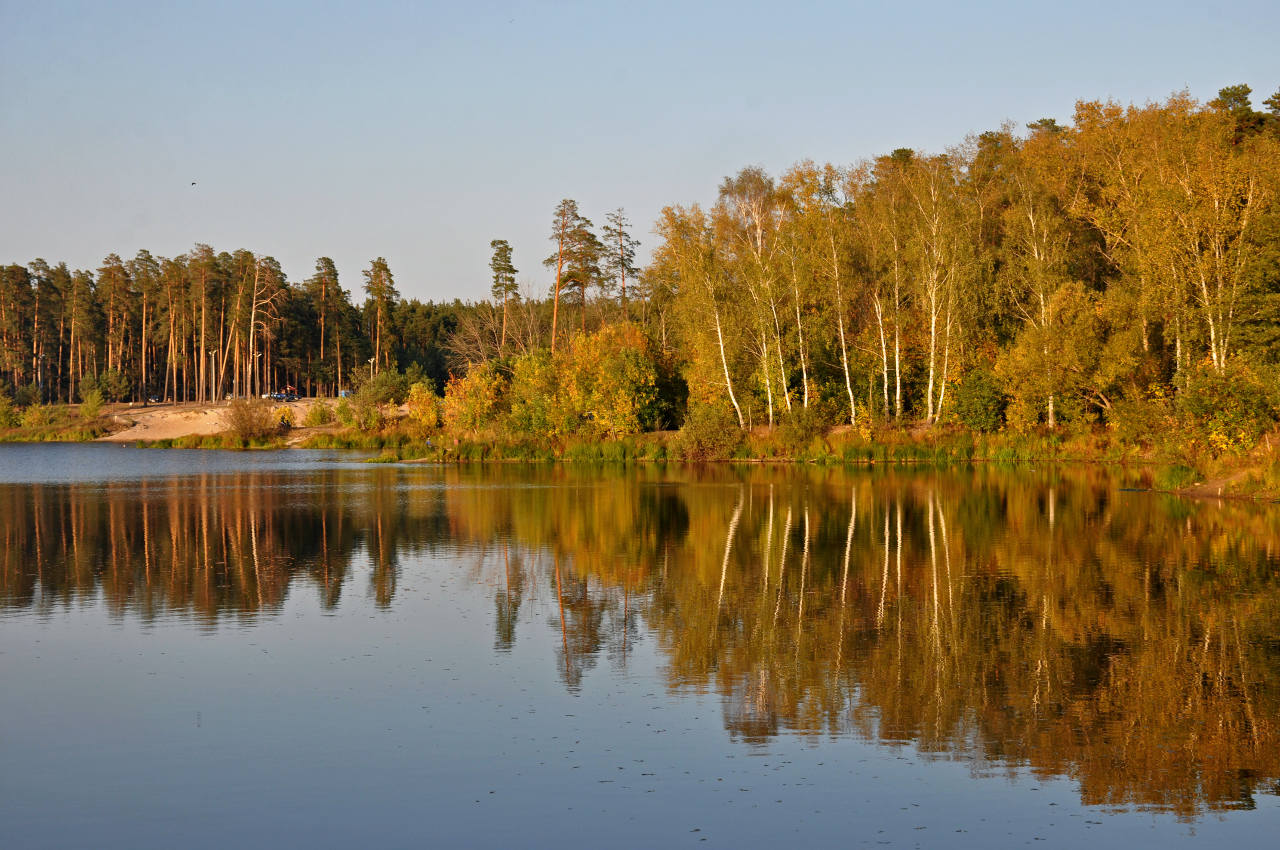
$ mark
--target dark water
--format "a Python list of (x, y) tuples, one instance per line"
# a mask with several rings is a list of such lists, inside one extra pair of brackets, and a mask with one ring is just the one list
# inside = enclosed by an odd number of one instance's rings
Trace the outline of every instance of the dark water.
[(1280, 822), (1280, 511), (1263, 505), (1195, 503), (1121, 491), (1101, 469), (863, 470), (380, 466), (333, 454), (166, 452), (103, 446), (0, 446), (0, 845), (5, 847), (342, 846), (941, 846), (1224, 844), (1273, 847)]

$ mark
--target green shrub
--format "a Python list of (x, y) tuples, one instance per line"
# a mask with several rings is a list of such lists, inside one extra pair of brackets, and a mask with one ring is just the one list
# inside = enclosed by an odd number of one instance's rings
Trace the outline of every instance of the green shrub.
[(731, 457), (744, 440), (744, 435), (731, 411), (724, 407), (711, 405), (695, 405), (690, 407), (676, 441), (675, 450), (682, 459), (689, 461), (723, 460)]
[(357, 393), (353, 400), (351, 407), (352, 417), (355, 426), (363, 431), (370, 432), (379, 430), (386, 421), (380, 404), (375, 401), (372, 394)]
[(33, 430), (41, 428), (48, 427), (51, 423), (51, 412), (47, 406), (39, 404), (32, 404), (25, 409), (21, 416), (21, 426), (25, 429), (29, 429)]
[(104, 400), (112, 402), (124, 401), (129, 397), (131, 388), (128, 376), (118, 370), (112, 369), (107, 369), (97, 375), (87, 375), (82, 378), (80, 386), (80, 394), (82, 401), (88, 393), (95, 391), (99, 392)]
[(993, 432), (999, 430), (1005, 422), (1005, 411), (1008, 404), (1008, 398), (994, 374), (986, 368), (973, 369), (961, 379), (954, 391), (953, 412), (958, 421), (971, 429), (982, 432)]
[(234, 437), (247, 443), (257, 440), (261, 440), (279, 433), (279, 420), (270, 402), (264, 399), (235, 399), (228, 405), (224, 418), (227, 429)]
[(83, 419), (90, 420), (95, 419), (100, 415), (103, 403), (103, 397), (100, 391), (96, 387), (81, 393), (80, 413)]
[(1182, 419), (1184, 430), (1195, 434), (1212, 455), (1244, 451), (1256, 445), (1262, 434), (1276, 423), (1276, 406), (1270, 390), (1253, 370), (1239, 363), (1233, 363), (1221, 373), (1209, 368), (1203, 368), (1189, 375), (1185, 387), (1177, 394), (1176, 407)]
[(579, 430), (589, 436), (621, 437), (655, 427), (660, 414), (658, 402), (658, 369), (645, 338), (633, 325), (625, 324), (605, 327), (593, 334), (574, 337), (556, 366), (560, 382), (560, 398), (579, 423)]
[(0, 428), (7, 429), (17, 427), (20, 421), (20, 416), (12, 401), (7, 394), (0, 392)]
[(406, 402), (409, 418), (424, 429), (433, 430), (440, 426), (439, 399), (429, 384), (420, 381), (411, 385)]
[(465, 376), (451, 379), (446, 388), (442, 411), (442, 418), (447, 429), (454, 434), (473, 432), (494, 424), (499, 414), (507, 382), (492, 363), (483, 363), (471, 367)]
[(339, 399), (338, 403), (334, 411), (334, 413), (339, 423), (344, 427), (353, 427), (355, 423), (355, 415), (350, 402), (348, 398), (344, 397)]
[(309, 406), (303, 420), (304, 427), (319, 427), (327, 425), (333, 422), (335, 417), (333, 410), (325, 401), (316, 401)]
[(778, 437), (787, 451), (793, 455), (804, 454), (826, 430), (821, 416), (816, 409), (797, 406), (783, 418), (778, 431)]
[(1149, 448), (1172, 433), (1179, 433), (1167, 387), (1156, 385), (1150, 388), (1145, 398), (1117, 400), (1108, 414), (1108, 423), (1121, 443), (1125, 445)]
[(508, 428), (516, 434), (534, 436), (547, 436), (563, 430), (552, 420), (557, 411), (556, 397), (558, 386), (556, 370), (548, 353), (537, 351), (514, 358), (507, 396), (509, 405)]
[(23, 408), (29, 407), (40, 402), (40, 396), (39, 387), (34, 383), (22, 385), (17, 387), (15, 392), (14, 399), (16, 405)]
[(408, 375), (393, 369), (377, 373), (372, 379), (363, 378), (363, 372), (356, 372), (352, 377), (359, 376), (364, 380), (356, 380), (355, 395), (360, 396), (377, 405), (395, 404), (403, 404), (410, 391), (411, 380)]

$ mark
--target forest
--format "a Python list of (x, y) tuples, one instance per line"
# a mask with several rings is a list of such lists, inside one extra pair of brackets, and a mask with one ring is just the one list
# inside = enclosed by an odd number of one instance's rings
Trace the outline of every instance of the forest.
[(1081, 100), (1068, 126), (1051, 119), (975, 134), (940, 154), (902, 148), (849, 166), (802, 161), (776, 177), (752, 166), (722, 180), (715, 203), (668, 205), (654, 225), (650, 264), (637, 268), (639, 241), (622, 208), (609, 213), (599, 231), (570, 198), (553, 210), (545, 291), (521, 291), (510, 244), (492, 240), (492, 300), (428, 304), (400, 297), (388, 262), (376, 258), (363, 273), (363, 302), (357, 304), (327, 257), (305, 281), (289, 281), (273, 257), (200, 245), (178, 258), (109, 255), (95, 271), (39, 260), (0, 267), (0, 385), (17, 407), (78, 401), (91, 390), (107, 401), (212, 401), (284, 390), (331, 398), (383, 374), (401, 377), (400, 402), (414, 382), (440, 397), (429, 425), (472, 437), (607, 438), (676, 427), (711, 438), (770, 425), (806, 429), (960, 425), (977, 432), (1103, 428), (1135, 439), (1182, 424), (1206, 452), (1244, 451), (1265, 437), (1280, 412), (1280, 91), (1254, 109), (1249, 86), (1235, 84), (1204, 104), (1183, 93), (1144, 106)]

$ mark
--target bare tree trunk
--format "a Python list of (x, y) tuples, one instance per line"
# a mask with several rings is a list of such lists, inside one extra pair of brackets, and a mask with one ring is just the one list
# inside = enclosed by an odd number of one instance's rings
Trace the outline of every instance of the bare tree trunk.
[(783, 350), (779, 318), (776, 307), (776, 303), (770, 293), (769, 301), (774, 323), (774, 332), (781, 378), (781, 390), (789, 413), (792, 408), (785, 365), (783, 357)]
[(767, 337), (762, 327), (760, 333), (762, 377), (766, 392), (768, 424), (771, 428), (774, 423), (774, 409), (772, 387), (768, 354)]
[(807, 374), (807, 361), (800, 307), (800, 295), (798, 287), (798, 278), (795, 271), (793, 258), (792, 263), (792, 274), (794, 305), (797, 327), (799, 356), (802, 375), (802, 404), (804, 409), (808, 409), (809, 394)]
[(856, 427), (856, 406), (852, 386), (848, 360), (846, 337), (843, 319), (843, 297), (835, 254), (834, 241), (832, 245), (833, 259), (833, 267), (836, 290), (836, 308), (838, 323), (838, 329), (841, 348), (841, 361), (850, 407), (850, 425)]
[(901, 419), (903, 411), (901, 376), (901, 359), (900, 328), (897, 315), (895, 315), (894, 342), (895, 400), (895, 419)]
[[(886, 421), (890, 415), (889, 388), (889, 362), (887, 350), (887, 344), (882, 303), (878, 295), (873, 300), (881, 352), (882, 368), (883, 411)], [(868, 411), (870, 414), (870, 397)]]
[(558, 317), (558, 307), (560, 295), (563, 266), (563, 250), (567, 224), (567, 215), (562, 213), (557, 242), (557, 266), (554, 290), (550, 351), (554, 356), (556, 341)]
[(941, 418), (945, 397), (949, 367), (950, 338), (952, 326), (952, 318), (950, 304), (948, 304), (944, 330), (944, 348), (941, 378), (941, 384), (935, 414), (935, 418)]
[(735, 410), (740, 428), (746, 427), (742, 412), (737, 400), (733, 389), (725, 352), (722, 329), (718, 307), (712, 298), (715, 317), (715, 324), (720, 355), (729, 397)]
[(927, 412), (926, 421), (932, 423), (935, 418), (934, 397), (933, 393), (935, 378), (936, 345), (937, 339), (937, 311), (934, 293), (930, 292), (928, 297), (929, 303), (929, 317), (930, 321), (929, 334), (929, 350), (928, 373), (926, 391), (926, 406)]
[(508, 297), (504, 288), (503, 297), (503, 311), (500, 342), (499, 345), (499, 353), (501, 354), (505, 348), (505, 339), (507, 331), (508, 305)]

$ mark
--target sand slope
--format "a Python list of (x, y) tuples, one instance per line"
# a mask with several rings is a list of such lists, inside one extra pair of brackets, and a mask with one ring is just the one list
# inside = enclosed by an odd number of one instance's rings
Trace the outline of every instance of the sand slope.
[(128, 427), (100, 438), (103, 442), (131, 442), (141, 440), (154, 440), (173, 439), (189, 435), (206, 435), (225, 430), (223, 419), (224, 405), (166, 404), (125, 409), (114, 413), (112, 418)]

